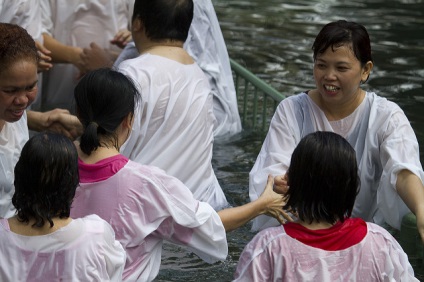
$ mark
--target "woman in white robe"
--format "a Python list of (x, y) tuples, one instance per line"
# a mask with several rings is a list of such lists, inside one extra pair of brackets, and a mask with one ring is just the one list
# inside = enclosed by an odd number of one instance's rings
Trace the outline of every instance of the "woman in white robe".
[[(424, 239), (424, 188), (422, 183), (424, 175), (420, 161), (418, 142), (409, 121), (401, 109), (395, 104), (373, 93), (362, 90), (359, 85), (367, 80), (372, 67), (371, 51), (369, 37), (365, 28), (354, 23), (339, 21), (325, 26), (317, 37), (314, 44), (314, 77), (317, 85), (316, 89), (287, 98), (280, 103), (271, 122), (269, 131), (253, 168), (250, 173), (249, 193), (251, 200), (256, 199), (265, 180), (264, 176), (270, 173), (275, 176), (284, 175), (288, 167), (292, 151), (303, 136), (313, 131), (333, 131), (345, 137), (355, 149), (361, 178), (361, 190), (356, 200), (352, 215), (382, 225), (386, 223), (399, 230), (403, 216), (411, 210), (417, 217), (417, 226)], [(262, 217), (254, 220), (253, 229), (257, 230), (277, 224), (269, 218)], [(338, 34), (331, 40), (326, 39), (334, 34)], [(355, 37), (348, 37), (350, 33), (355, 33)], [(342, 33), (346, 29), (349, 33)]]
[(109, 224), (95, 215), (75, 220), (69, 217), (71, 205), (79, 182), (78, 167), (78, 157), (76, 149), (72, 141), (63, 135), (52, 133), (41, 133), (30, 138), (23, 148), (15, 169), (15, 191), (12, 201), (17, 213), (9, 219), (0, 219), (0, 258), (1, 262), (0, 271), (0, 281), (121, 281), (125, 258), (125, 252), (119, 242), (114, 239), (114, 233)]

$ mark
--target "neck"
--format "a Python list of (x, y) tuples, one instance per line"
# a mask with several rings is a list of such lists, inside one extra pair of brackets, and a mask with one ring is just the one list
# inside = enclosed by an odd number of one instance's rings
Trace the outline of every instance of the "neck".
[(81, 150), (78, 142), (75, 143), (79, 146), (77, 146), (78, 155), (80, 159), (84, 162), (88, 164), (93, 164), (104, 159), (120, 154), (118, 149), (112, 145), (105, 145), (97, 148), (96, 150), (92, 151), (90, 155), (87, 155)]
[(6, 122), (4, 121), (6, 120), (0, 120), (0, 132), (1, 132)]
[(47, 220), (42, 227), (32, 227), (36, 220), (32, 219), (27, 223), (19, 221), (18, 216), (14, 216), (10, 218), (9, 217), (8, 221), (10, 228), (10, 230), (14, 233), (27, 236), (37, 236), (49, 234), (54, 232), (59, 229), (68, 225), (72, 220), (70, 217), (66, 218), (62, 218), (56, 217), (52, 218), (53, 223), (53, 227), (50, 227), (50, 224)]
[(308, 229), (312, 230), (327, 229), (333, 226), (336, 223), (323, 222), (313, 221), (312, 223), (300, 220), (296, 223), (298, 223)]
[(139, 49), (140, 54), (146, 53), (156, 49), (167, 48), (183, 48), (183, 46), (184, 42), (181, 41), (169, 40), (153, 41), (149, 40), (140, 46), (140, 51)]

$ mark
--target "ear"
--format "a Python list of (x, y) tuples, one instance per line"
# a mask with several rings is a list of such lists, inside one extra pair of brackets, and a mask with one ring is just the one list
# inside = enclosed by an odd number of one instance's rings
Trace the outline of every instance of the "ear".
[(364, 83), (368, 80), (370, 73), (373, 67), (373, 65), (372, 61), (368, 61), (364, 66), (362, 69), (361, 80)]
[(141, 19), (138, 17), (134, 17), (136, 18), (132, 21), (131, 30), (132, 28), (132, 32), (140, 32), (142, 30), (143, 26)]
[(127, 129), (131, 130), (132, 128), (134, 117), (135, 116), (131, 113), (129, 113), (123, 120), (121, 124), (123, 129)]

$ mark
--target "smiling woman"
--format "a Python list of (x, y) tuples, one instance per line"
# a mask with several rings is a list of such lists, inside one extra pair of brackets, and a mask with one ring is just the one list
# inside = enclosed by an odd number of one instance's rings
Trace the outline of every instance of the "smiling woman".
[[(381, 225), (388, 224), (399, 230), (403, 216), (411, 211), (417, 216), (417, 228), (424, 240), (424, 188), (422, 182), (424, 175), (419, 158), (418, 143), (414, 132), (407, 118), (398, 105), (371, 92), (367, 92), (361, 88), (361, 84), (368, 79), (373, 66), (370, 41), (366, 28), (357, 23), (340, 20), (325, 25), (318, 34), (313, 45), (314, 57), (314, 77), (317, 88), (287, 98), (280, 103), (271, 122), (268, 134), (253, 168), (250, 173), (250, 192), (251, 200), (255, 200), (262, 191), (262, 186), (268, 174), (285, 175), (293, 150), (304, 136), (315, 131), (329, 131), (337, 133), (346, 138), (355, 150), (358, 164), (361, 187), (351, 215)], [(264, 216), (254, 221), (253, 229), (257, 230), (277, 223)], [(275, 181), (276, 186), (285, 186), (284, 182), (278, 181), (279, 177)]]
[(22, 149), (25, 143), (29, 138), (26, 113), (25, 109), (34, 101), (37, 90), (37, 65), (39, 58), (35, 43), (31, 36), (22, 28), (16, 25), (0, 23), (0, 64), (2, 67), (0, 70), (0, 188), (0, 217), (9, 217), (13, 215), (15, 211), (11, 201), (14, 190), (13, 182), (14, 176), (13, 170)]

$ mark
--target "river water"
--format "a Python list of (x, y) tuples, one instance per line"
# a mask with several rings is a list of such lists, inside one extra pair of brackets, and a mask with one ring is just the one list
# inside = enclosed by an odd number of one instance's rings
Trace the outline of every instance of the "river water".
[[(424, 88), (424, 0), (320, 0), (295, 1), (291, 0), (251, 0), (247, 1), (223, 0), (213, 0), (227, 46), (230, 57), (263, 79), (285, 95), (289, 96), (314, 87), (312, 72), (312, 55), (311, 46), (316, 35), (324, 24), (334, 20), (343, 19), (359, 22), (365, 26), (370, 34), (374, 61), (374, 68), (364, 89), (372, 91), (399, 104), (409, 119), (416, 133), (420, 146), (421, 163), (424, 159)], [(237, 230), (227, 234), (229, 245), (229, 255), (226, 261), (210, 265), (203, 262), (196, 256), (183, 249), (176, 251), (174, 246), (166, 246), (167, 257), (162, 262), (161, 271), (155, 281), (231, 281), (240, 253), (253, 236), (249, 224)], [(262, 145), (263, 135), (250, 132), (244, 132), (226, 142), (217, 142), (214, 147), (213, 163), (219, 180), (230, 203), (236, 206), (248, 202), (248, 174)]]

